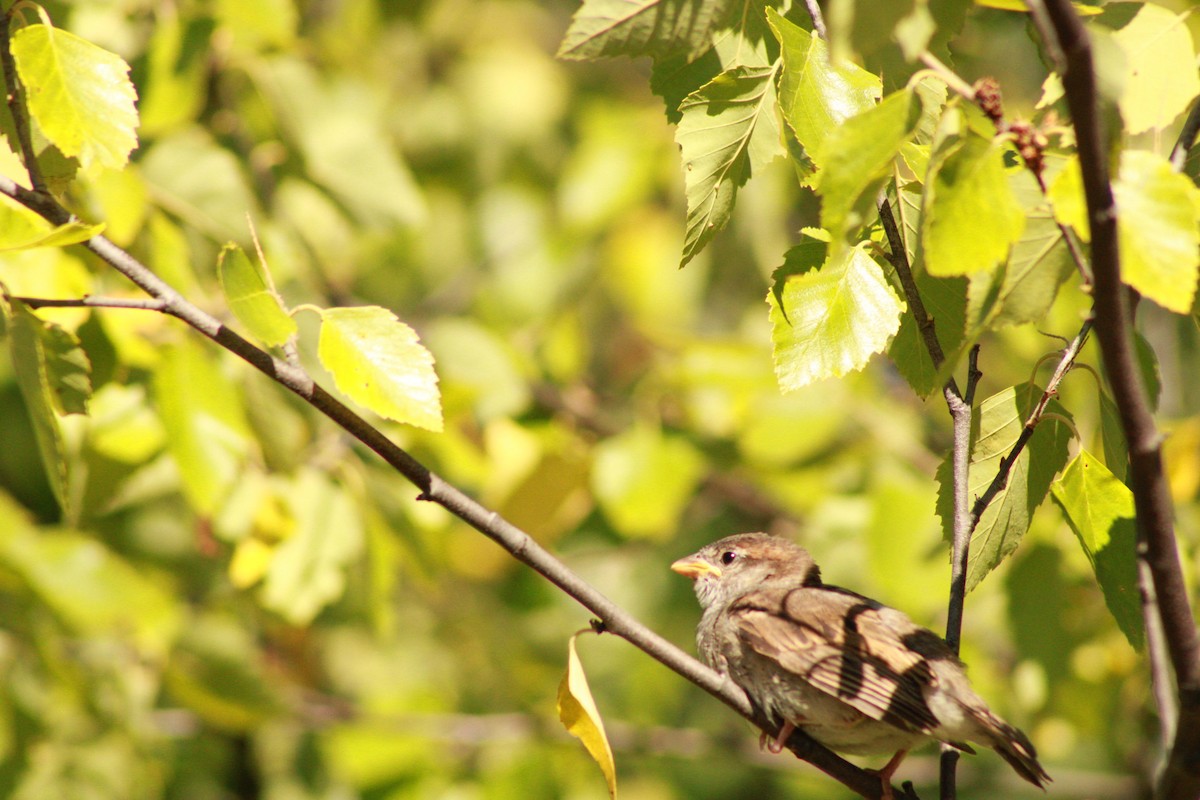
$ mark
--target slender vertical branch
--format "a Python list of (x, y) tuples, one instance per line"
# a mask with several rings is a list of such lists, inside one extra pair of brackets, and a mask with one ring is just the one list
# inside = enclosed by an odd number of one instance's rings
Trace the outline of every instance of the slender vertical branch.
[(46, 184), (36, 157), (36, 152), (32, 142), (31, 128), (24, 101), (23, 91), (18, 80), (14, 61), (10, 47), (11, 27), (16, 4), (4, 12), (0, 34), (0, 65), (3, 69), (7, 104), (13, 121), (25, 167), (28, 173), (33, 190), (42, 193), (46, 193)]
[(1033, 0), (1029, 3), (1037, 25), (1048, 37), (1049, 49), (1061, 53), (1063, 86), (1075, 131), (1090, 224), (1097, 338), (1128, 445), (1131, 489), (1134, 495), (1138, 532), (1138, 552), (1151, 576), (1167, 647), (1178, 684), (1180, 715), (1168, 762), (1158, 786), (1158, 797), (1173, 800), (1200, 796), (1200, 644), (1177, 552), (1170, 497), (1163, 468), (1161, 441), (1138, 367), (1132, 337), (1132, 310), (1120, 276), (1117, 217), (1108, 171), (1109, 152), (1101, 119), (1090, 41), (1069, 0)]

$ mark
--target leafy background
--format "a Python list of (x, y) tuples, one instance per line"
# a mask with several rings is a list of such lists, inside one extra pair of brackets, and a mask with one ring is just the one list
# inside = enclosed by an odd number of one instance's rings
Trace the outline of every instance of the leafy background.
[[(763, 528), (796, 537), (817, 554), (827, 578), (883, 599), (935, 628), (942, 627), (948, 572), (934, 477), (949, 445), (949, 418), (933, 399), (922, 402), (888, 362), (782, 394), (772, 367), (771, 277), (818, 208), (785, 160), (756, 162), (726, 227), (701, 251), (687, 219), (688, 193), (716, 188), (686, 184), (662, 98), (674, 85), (642, 61), (556, 61), (575, 3), (518, 0), (312, 3), (219, 1), (46, 4), (53, 23), (126, 59), (139, 94), (138, 148), (126, 169), (96, 153), (59, 165), (74, 204), (194, 301), (232, 324), (217, 266), (227, 240), (253, 254), (252, 223), (287, 307), (382, 305), (414, 329), (437, 360), (445, 424), (438, 433), (378, 420), (384, 430), (438, 472), (538, 538), (619, 603), (687, 647), (698, 613), (689, 586), (665, 568), (675, 558), (729, 532)], [(601, 797), (608, 793), (594, 764), (554, 719), (555, 692), (571, 633), (586, 624), (585, 612), (442, 509), (415, 501), (415, 489), (309, 408), (163, 315), (139, 310), (39, 310), (78, 336), (91, 362), (90, 416), (63, 418), (64, 474), (47, 468), (12, 365), (0, 360), (0, 794), (22, 798)], [(1109, 614), (1086, 554), (1053, 503), (1038, 508), (1022, 547), (970, 594), (962, 646), (976, 685), (1001, 713), (1031, 734), (1061, 796), (1132, 797), (1156, 759), (1146, 667)], [(839, 790), (806, 765), (757, 753), (754, 732), (709, 698), (615, 638), (582, 640), (579, 651), (613, 742), (625, 798), (833, 797)], [(1200, 427), (1195, 321), (1148, 308), (1142, 326), (1159, 357), (1170, 476), (1188, 568), (1195, 570)], [(1010, 113), (1032, 113), (1045, 73), (1021, 15), (958, 3), (964, 19), (949, 48), (960, 75), (999, 77)], [(981, 398), (1030, 380), (1038, 360), (1076, 332), (1087, 298), (1067, 291), (1039, 323), (984, 334)], [(46, 247), (0, 255), (0, 278), (15, 296), (135, 295), (128, 285), (81, 251)], [(1105, 424), (1092, 375), (1070, 375), (1059, 398), (1086, 444)], [(986, 754), (963, 765), (963, 797), (1024, 793), (1000, 761)], [(710, 102), (753, 102), (764, 68), (748, 58), (743, 81)], [(296, 313), (305, 363), (319, 364), (317, 314)], [(937, 779), (932, 750), (913, 756), (902, 772), (927, 790)], [(15, 342), (23, 325), (19, 308), (7, 323)], [(0, 172), (21, 174), (7, 151)]]

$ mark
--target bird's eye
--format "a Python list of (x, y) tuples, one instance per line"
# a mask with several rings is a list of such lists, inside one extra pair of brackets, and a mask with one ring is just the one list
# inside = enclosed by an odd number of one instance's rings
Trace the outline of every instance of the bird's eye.
[(738, 554), (734, 551), (724, 551), (720, 556), (720, 560), (723, 565), (728, 566), (736, 560)]

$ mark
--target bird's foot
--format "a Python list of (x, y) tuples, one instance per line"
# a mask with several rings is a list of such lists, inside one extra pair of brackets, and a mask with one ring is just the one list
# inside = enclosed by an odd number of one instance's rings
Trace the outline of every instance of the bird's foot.
[(782, 752), (785, 748), (785, 743), (795, 729), (795, 725), (790, 722), (784, 722), (778, 734), (772, 739), (766, 732), (760, 733), (760, 749), (765, 747), (768, 752), (776, 755)]
[(892, 777), (906, 756), (908, 751), (905, 749), (901, 749), (895, 754), (884, 767), (878, 770), (867, 770), (876, 775), (881, 780), (882, 788), (882, 796), (883, 800), (893, 800), (894, 796), (891, 783)]

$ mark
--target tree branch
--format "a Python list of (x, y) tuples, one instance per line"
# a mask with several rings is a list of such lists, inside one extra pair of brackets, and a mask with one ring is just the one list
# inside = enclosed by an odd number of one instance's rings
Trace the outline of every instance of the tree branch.
[(14, 296), (13, 298), (32, 308), (77, 308), (82, 307), (147, 310), (160, 312), (165, 310), (166, 306), (165, 302), (155, 299), (119, 298), (111, 298), (88, 296), (77, 299), (61, 299)]
[(1168, 762), (1158, 786), (1158, 797), (1175, 799), (1200, 797), (1200, 645), (1178, 557), (1172, 517), (1173, 511), (1163, 469), (1161, 441), (1137, 364), (1132, 335), (1132, 311), (1120, 275), (1117, 217), (1108, 171), (1109, 151), (1101, 121), (1091, 47), (1085, 30), (1068, 0), (1032, 0), (1029, 4), (1039, 28), (1048, 36), (1049, 50), (1061, 53), (1060, 72), (1075, 131), (1090, 225), (1097, 337), (1128, 445), (1131, 484), (1137, 517), (1139, 554), (1148, 567), (1159, 606), (1159, 614), (1179, 688), (1180, 716)]
[(14, 60), (11, 53), (10, 42), (12, 19), (17, 6), (15, 4), (4, 13), (0, 35), (0, 65), (3, 69), (7, 104), (15, 127), (22, 156), (33, 190), (47, 195), (46, 184), (40, 168), (32, 142), (31, 129), (25, 107), (23, 91), (18, 80)]
[[(163, 312), (179, 319), (296, 394), (382, 458), (420, 490), (419, 499), (437, 503), (491, 539), (598, 617), (606, 631), (616, 634), (689, 681), (703, 689), (773, 736), (778, 728), (752, 706), (746, 694), (723, 675), (717, 673), (655, 633), (576, 574), (524, 532), (439, 477), (313, 381), (305, 371), (260, 349), (190, 302), (140, 262), (105, 237), (99, 235), (82, 244), (152, 297), (151, 303)], [(883, 786), (877, 776), (848, 762), (797, 730), (786, 743), (791, 751), (863, 797), (882, 798)], [(50, 197), (23, 188), (6, 176), (0, 176), (0, 192), (42, 215), (55, 225), (64, 223), (72, 216)], [(913, 794), (893, 789), (894, 796), (916, 798)]]

